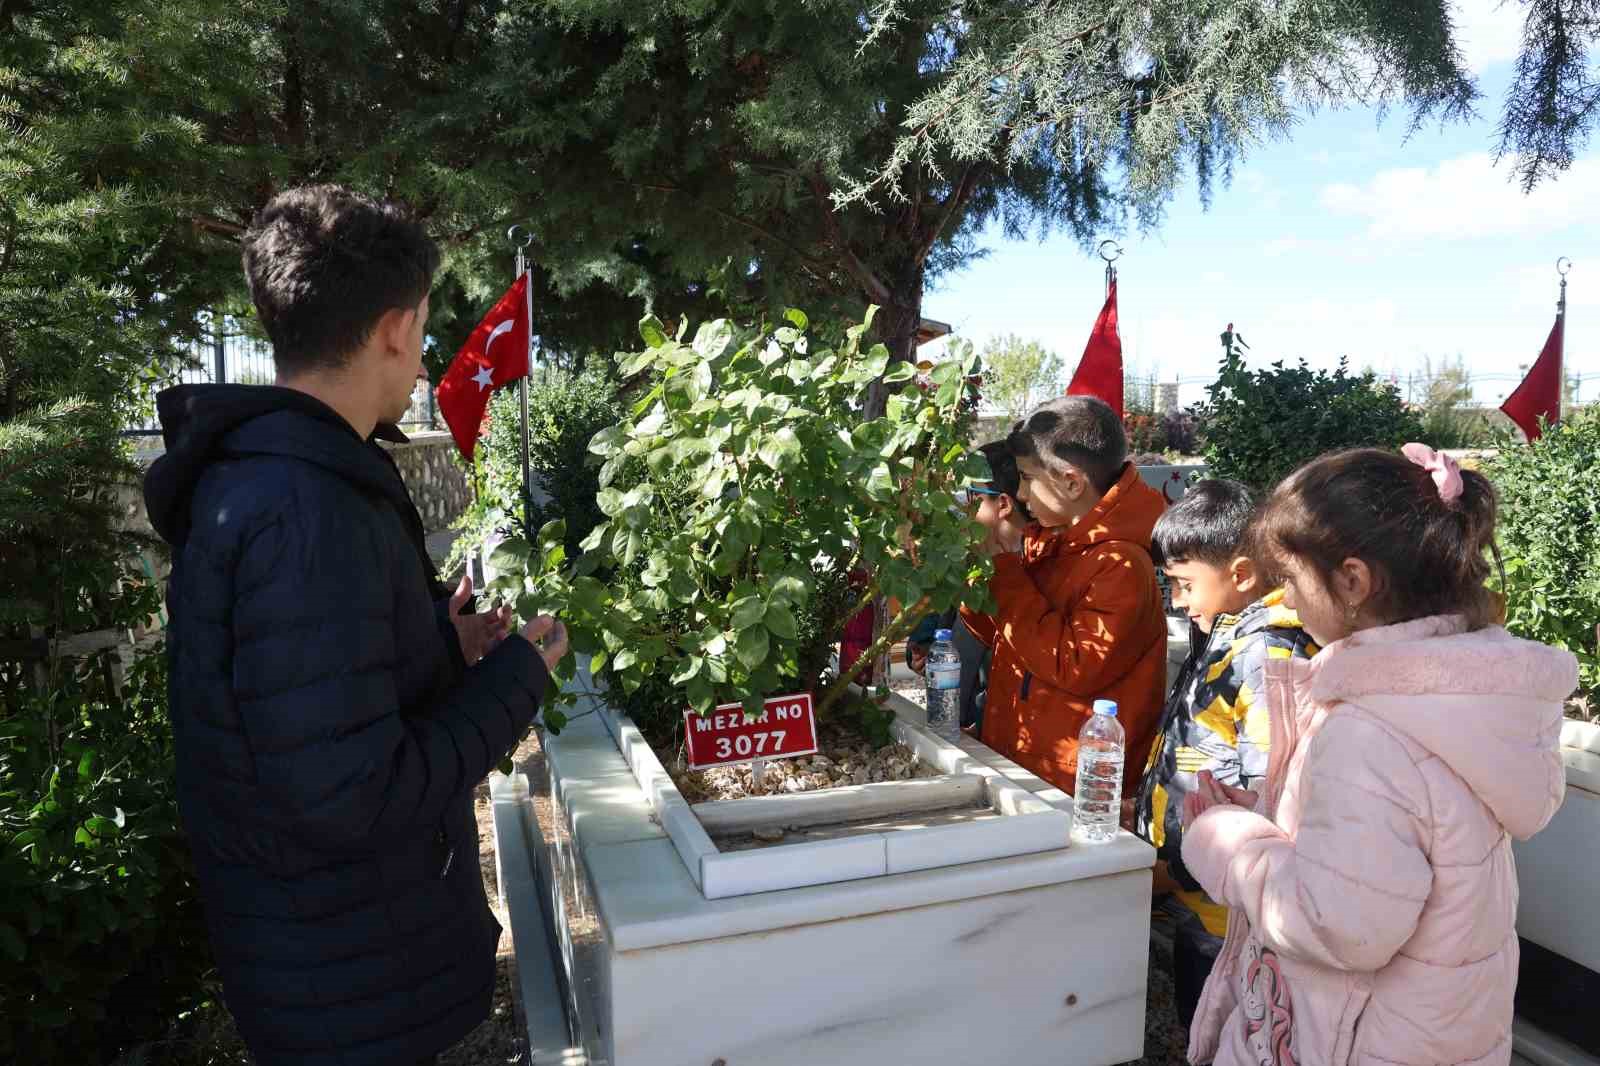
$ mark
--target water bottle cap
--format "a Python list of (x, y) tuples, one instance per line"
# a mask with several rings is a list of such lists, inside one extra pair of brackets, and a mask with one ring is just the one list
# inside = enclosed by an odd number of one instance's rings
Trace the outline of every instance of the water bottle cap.
[(1118, 710), (1118, 706), (1115, 701), (1106, 699), (1095, 700), (1093, 707), (1093, 713), (1099, 715), (1101, 714), (1113, 717), (1117, 716)]
[(953, 630), (946, 628), (936, 629), (934, 636), (936, 642), (950, 642), (953, 638)]

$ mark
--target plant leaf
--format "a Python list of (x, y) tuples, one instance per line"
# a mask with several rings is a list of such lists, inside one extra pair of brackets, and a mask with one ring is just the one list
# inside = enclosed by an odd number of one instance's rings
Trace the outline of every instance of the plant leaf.
[(665, 346), (668, 342), (668, 336), (659, 318), (652, 314), (641, 319), (638, 327), (640, 335), (644, 342), (652, 348), (659, 348)]

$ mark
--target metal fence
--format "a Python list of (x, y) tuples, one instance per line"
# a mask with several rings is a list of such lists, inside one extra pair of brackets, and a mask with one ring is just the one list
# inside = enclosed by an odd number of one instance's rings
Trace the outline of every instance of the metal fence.
[[(272, 384), (276, 377), (275, 361), (269, 344), (245, 332), (235, 320), (226, 316), (203, 321), (201, 338), (164, 366), (157, 367), (149, 392), (148, 408), (123, 431), (128, 436), (158, 436), (162, 432), (154, 410), (154, 397), (161, 389), (178, 384), (226, 383), (256, 385)], [(411, 431), (437, 428), (438, 419), (431, 385), (419, 379), (413, 393), (410, 408), (400, 425)]]

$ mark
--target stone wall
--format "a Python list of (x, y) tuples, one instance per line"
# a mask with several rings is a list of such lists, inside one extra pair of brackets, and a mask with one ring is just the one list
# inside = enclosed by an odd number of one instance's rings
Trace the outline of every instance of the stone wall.
[(471, 502), (471, 490), (451, 435), (443, 430), (413, 433), (408, 444), (384, 444), (391, 454), (422, 517), (425, 529), (431, 533), (447, 529)]
[[(411, 496), (423, 518), (425, 529), (430, 533), (446, 530), (470, 503), (471, 493), (463, 467), (458, 463), (455, 445), (449, 433), (440, 430), (414, 433), (407, 444), (383, 444), (393, 457)], [(153, 535), (145, 510), (141, 486), (128, 486), (119, 492), (119, 505), (124, 509), (124, 528)], [(161, 452), (156, 446), (137, 451), (134, 459), (143, 467), (147, 467)]]

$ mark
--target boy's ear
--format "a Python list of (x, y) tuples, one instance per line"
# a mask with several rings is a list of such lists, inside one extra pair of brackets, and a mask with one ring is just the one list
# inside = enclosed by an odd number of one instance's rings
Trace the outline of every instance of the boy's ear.
[(1238, 556), (1231, 561), (1228, 568), (1228, 576), (1234, 588), (1241, 593), (1248, 594), (1254, 599), (1261, 579), (1260, 574), (1253, 560), (1245, 556)]
[(1089, 493), (1090, 481), (1087, 475), (1074, 464), (1065, 464), (1062, 469), (1063, 479), (1065, 486), (1065, 495), (1070, 499), (1075, 500), (1085, 497)]
[(385, 355), (403, 353), (414, 320), (414, 316), (419, 313), (419, 308), (391, 308), (382, 313), (372, 330), (371, 336)]

